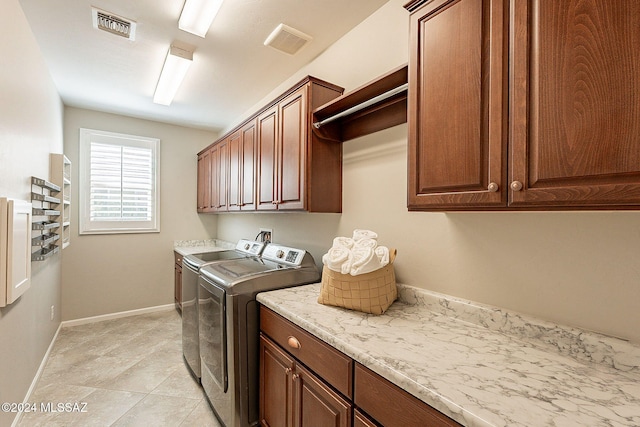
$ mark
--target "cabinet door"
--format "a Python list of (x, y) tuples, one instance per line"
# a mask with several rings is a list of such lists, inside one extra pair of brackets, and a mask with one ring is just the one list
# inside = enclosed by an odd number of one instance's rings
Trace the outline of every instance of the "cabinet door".
[(235, 211), (240, 210), (241, 204), (241, 181), (242, 159), (242, 149), (241, 132), (237, 131), (229, 137), (228, 147), (229, 153), (229, 160), (228, 167), (229, 171), (228, 176), (228, 184), (227, 188), (228, 192), (228, 211)]
[(256, 121), (254, 119), (242, 128), (241, 165), (241, 186), (240, 190), (241, 200), (241, 210), (255, 210), (256, 190), (256, 183), (255, 179), (256, 175)]
[(511, 50), (512, 70), (510, 85), (511, 99), (511, 206), (603, 207), (618, 205), (640, 205), (640, 76), (640, 27), (637, 20), (640, 15), (640, 1), (598, 1), (564, 0), (560, 1), (514, 0), (512, 4)]
[(293, 420), (293, 397), (292, 378), (295, 361), (269, 340), (261, 335), (260, 340), (260, 393), (259, 416), (263, 427), (291, 427)]
[(293, 376), (295, 394), (294, 417), (294, 427), (351, 427), (351, 404), (319, 379), (309, 371), (298, 364), (295, 367), (295, 372)]
[(279, 105), (280, 124), (278, 157), (277, 196), (278, 209), (305, 209), (305, 175), (306, 169), (305, 164), (307, 144), (306, 139), (307, 104), (306, 87), (304, 87), (283, 100)]
[(477, 207), (506, 206), (507, 193), (503, 187), (506, 180), (506, 90), (506, 10), (503, 0), (436, 0), (412, 11), (410, 22), (409, 96), (408, 101), (409, 144), (408, 185), (408, 206), (410, 210), (445, 208), (458, 209)]
[(227, 139), (217, 144), (217, 154), (216, 158), (217, 164), (217, 197), (215, 203), (215, 210), (220, 211), (226, 211), (228, 206), (228, 187), (229, 177), (228, 173), (229, 169), (229, 140)]
[(210, 149), (209, 160), (210, 165), (209, 168), (210, 183), (209, 186), (209, 204), (208, 211), (216, 211), (219, 200), (219, 171), (220, 163), (219, 146), (217, 145)]
[(182, 268), (180, 264), (175, 264), (174, 269), (174, 294), (175, 304), (179, 311), (181, 311), (182, 307), (181, 283), (182, 277)]
[(276, 179), (277, 163), (276, 150), (277, 148), (278, 110), (277, 106), (266, 111), (258, 117), (258, 121), (257, 158), (258, 162), (257, 169), (257, 204), (256, 208), (259, 210), (272, 210), (277, 209), (276, 198)]
[(198, 212), (206, 212), (210, 211), (212, 199), (211, 200), (212, 187), (211, 150), (207, 150), (198, 157), (197, 197)]
[(378, 425), (367, 417), (367, 416), (359, 411), (360, 410), (355, 409), (354, 412), (354, 427), (378, 427)]

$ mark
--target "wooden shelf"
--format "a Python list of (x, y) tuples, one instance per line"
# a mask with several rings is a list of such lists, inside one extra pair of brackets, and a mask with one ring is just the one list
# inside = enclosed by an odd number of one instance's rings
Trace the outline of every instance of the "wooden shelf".
[(314, 132), (322, 138), (338, 142), (342, 142), (372, 133), (407, 122), (407, 96), (408, 68), (405, 64), (354, 90), (349, 92), (322, 106), (313, 111)]
[(56, 232), (61, 237), (55, 243), (58, 248), (65, 248), (70, 243), (70, 227), (71, 191), (71, 163), (67, 157), (63, 154), (51, 154), (50, 162), (51, 178), (52, 183), (60, 187), (61, 191), (59, 195), (60, 201), (57, 208), (58, 212), (56, 220), (61, 225)]

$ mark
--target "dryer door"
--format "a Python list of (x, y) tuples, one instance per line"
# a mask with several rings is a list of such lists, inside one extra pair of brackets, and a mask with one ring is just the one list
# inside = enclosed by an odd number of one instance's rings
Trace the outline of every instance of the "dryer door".
[[(226, 393), (228, 386), (227, 363), (226, 357), (227, 351), (225, 304), (225, 290), (200, 276), (199, 280), (198, 297), (199, 339), (201, 366), (202, 384), (208, 394), (216, 395), (221, 392)], [(218, 390), (206, 390), (213, 387)]]

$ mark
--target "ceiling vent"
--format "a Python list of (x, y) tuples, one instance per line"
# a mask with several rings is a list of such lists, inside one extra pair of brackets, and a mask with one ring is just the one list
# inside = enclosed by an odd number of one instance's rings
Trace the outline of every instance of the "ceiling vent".
[(264, 42), (264, 46), (268, 46), (286, 53), (292, 55), (299, 51), (307, 43), (312, 40), (312, 37), (302, 32), (284, 24), (279, 24), (277, 28), (270, 34)]
[(131, 40), (135, 40), (136, 22), (95, 8), (92, 8), (92, 15), (93, 27), (96, 29), (102, 30), (125, 38)]

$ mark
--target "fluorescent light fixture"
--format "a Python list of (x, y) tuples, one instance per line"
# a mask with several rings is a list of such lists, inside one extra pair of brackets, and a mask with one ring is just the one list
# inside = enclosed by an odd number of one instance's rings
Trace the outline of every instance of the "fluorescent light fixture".
[(165, 105), (170, 105), (192, 62), (193, 56), (193, 52), (172, 45), (166, 57), (160, 77), (157, 84), (153, 100), (154, 103)]
[(179, 29), (196, 35), (204, 38), (210, 27), (224, 0), (186, 0), (178, 23)]

